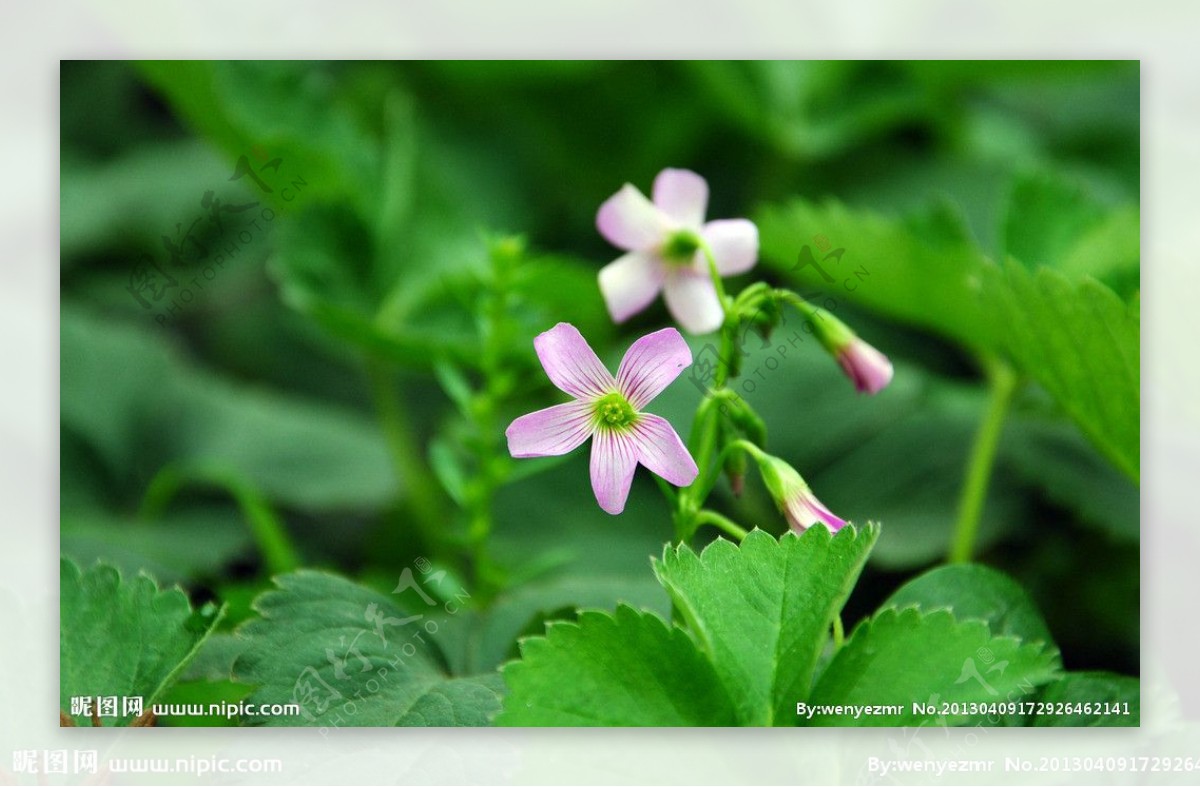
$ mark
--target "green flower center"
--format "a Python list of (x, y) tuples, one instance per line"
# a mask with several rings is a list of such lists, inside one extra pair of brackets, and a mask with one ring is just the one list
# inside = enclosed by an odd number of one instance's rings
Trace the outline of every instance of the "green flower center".
[(597, 400), (594, 407), (594, 417), (598, 425), (612, 429), (626, 429), (636, 421), (637, 413), (625, 397), (620, 393), (612, 392)]
[(693, 232), (689, 230), (681, 230), (672, 234), (663, 245), (661, 251), (662, 257), (667, 261), (674, 264), (683, 265), (690, 264), (694, 259), (696, 252), (700, 249), (701, 239)]

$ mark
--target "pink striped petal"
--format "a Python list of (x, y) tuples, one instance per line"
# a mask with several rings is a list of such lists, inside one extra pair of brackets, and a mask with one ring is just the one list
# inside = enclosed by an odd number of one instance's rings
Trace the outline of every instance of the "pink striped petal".
[(693, 334), (703, 334), (713, 332), (720, 327), (724, 319), (723, 309), (711, 280), (706, 276), (683, 270), (669, 271), (664, 284), (665, 301), (671, 314), (684, 329)]
[(646, 308), (658, 295), (662, 288), (666, 268), (660, 258), (649, 252), (631, 252), (602, 268), (599, 274), (599, 286), (610, 314), (615, 322), (620, 323)]
[(623, 511), (637, 464), (637, 449), (631, 436), (606, 429), (598, 429), (593, 438), (590, 468), (593, 490), (600, 507), (609, 514), (617, 515)]
[(835, 533), (847, 524), (844, 520), (834, 514), (808, 490), (793, 496), (787, 503), (784, 510), (785, 516), (792, 530), (799, 533), (819, 522)]
[(619, 248), (629, 251), (646, 249), (660, 242), (663, 236), (669, 229), (669, 225), (663, 213), (636, 188), (630, 184), (625, 184), (618, 192), (603, 203), (598, 211), (596, 223), (598, 231), (611, 243)]
[(510, 454), (516, 458), (556, 456), (568, 453), (583, 443), (593, 433), (592, 406), (584, 402), (568, 402), (521, 416), (512, 422), (506, 431)]
[(617, 376), (617, 388), (629, 401), (635, 410), (640, 410), (666, 388), (693, 360), (691, 350), (679, 332), (673, 328), (666, 328), (639, 338), (627, 351), (620, 365)]
[(677, 433), (665, 419), (655, 415), (642, 413), (633, 429), (638, 461), (648, 469), (679, 488), (690, 485), (698, 475), (698, 467)]
[(708, 197), (708, 187), (704, 178), (692, 171), (680, 169), (664, 169), (659, 173), (654, 182), (652, 192), (654, 204), (668, 217), (681, 226), (695, 230), (700, 228), (706, 212)]
[(593, 399), (615, 390), (615, 380), (598, 358), (578, 330), (568, 323), (559, 323), (553, 328), (541, 334), (534, 339), (535, 350), (550, 380), (561, 390), (579, 399)]
[(858, 392), (873, 394), (877, 393), (889, 384), (893, 376), (893, 366), (888, 358), (863, 340), (855, 338), (849, 345), (837, 354), (836, 358), (846, 375), (850, 378)]
[(753, 268), (757, 260), (759, 248), (758, 230), (754, 223), (745, 219), (728, 219), (707, 222), (701, 230), (701, 236), (709, 245), (712, 250), (717, 269), (722, 276), (729, 276), (742, 273)]

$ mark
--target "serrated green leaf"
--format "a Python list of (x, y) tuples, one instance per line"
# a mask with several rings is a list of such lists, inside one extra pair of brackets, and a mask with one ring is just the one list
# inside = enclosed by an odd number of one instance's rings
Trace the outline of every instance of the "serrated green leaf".
[(1017, 366), (1040, 383), (1116, 466), (1137, 482), (1140, 474), (1140, 301), (1136, 297), (1127, 305), (1100, 282), (1086, 279), (1077, 285), (1048, 268), (1032, 273), (1011, 262), (1002, 269), (990, 267), (984, 276), (984, 308), (993, 315), (995, 348), (1009, 356)]
[(1111, 207), (1087, 190), (1082, 183), (1054, 173), (1023, 173), (1017, 177), (1008, 201), (1002, 234), (1006, 255), (1015, 258), (1030, 270), (1042, 266), (1050, 267), (1075, 278), (1091, 276), (1126, 294), (1137, 290), (1140, 261), (1140, 226), (1139, 211), (1136, 206)]
[[(914, 711), (913, 703), (931, 703), (939, 707), (944, 702), (991, 702), (1023, 697), (1032, 698), (1036, 687), (1053, 680), (1057, 673), (1058, 650), (1039, 644), (1026, 644), (1016, 637), (993, 637), (983, 621), (958, 621), (946, 610), (924, 614), (913, 608), (898, 610), (888, 608), (859, 625), (822, 674), (807, 702), (810, 707), (861, 705), (889, 705), (899, 707), (896, 714), (860, 716), (816, 713), (808, 723), (819, 726), (908, 726), (930, 721), (932, 717)], [(962, 724), (971, 720), (964, 714), (944, 717), (947, 724)]]
[(500, 675), (494, 673), (475, 677), (453, 678), (433, 686), (417, 700), (397, 722), (397, 726), (451, 727), (487, 726), (499, 705), (499, 698), (503, 696), (504, 684)]
[[(968, 242), (948, 234), (934, 241), (926, 230), (919, 233), (901, 221), (868, 211), (851, 209), (834, 201), (818, 204), (798, 200), (764, 208), (757, 215), (763, 261), (776, 270), (785, 271), (793, 284), (799, 285), (802, 294), (827, 289), (840, 297), (905, 323), (931, 330), (974, 348), (987, 333), (989, 318), (979, 309), (981, 274), (988, 264), (983, 254)], [(821, 235), (846, 251), (838, 261), (818, 262), (834, 281), (830, 284), (813, 265), (796, 266), (803, 245), (815, 246), (814, 238)]]
[(768, 725), (793, 721), (795, 703), (807, 697), (818, 658), (828, 638), (831, 626), (855, 584), (879, 531), (874, 525), (861, 529), (851, 526), (834, 535), (823, 527), (812, 527), (799, 536), (789, 533), (778, 540), (759, 530), (752, 531), (738, 547), (723, 539), (712, 543), (699, 556), (686, 546), (666, 549), (663, 559), (655, 564), (657, 574), (718, 673), (730, 697), (734, 700), (741, 725)]
[(262, 617), (246, 622), (237, 632), (246, 645), (232, 666), (235, 680), (256, 686), (250, 702), (300, 705), (299, 715), (257, 716), (244, 719), (247, 724), (270, 726), (344, 726), (355, 727), (409, 725), (450, 726), (483, 724), (499, 706), (499, 683), (492, 675), (452, 678), (442, 670), (434, 643), (438, 628), (434, 616), (463, 606), (439, 604), (429, 589), (406, 587), (400, 595), (385, 595), (327, 573), (302, 571), (275, 578), (278, 588), (257, 598), (255, 607)]
[[(1077, 283), (1045, 267), (1033, 274), (1013, 262), (1002, 267), (989, 262), (974, 246), (948, 233), (938, 243), (900, 221), (833, 203), (819, 205), (796, 201), (760, 211), (758, 219), (764, 261), (786, 274), (803, 291), (824, 290), (905, 323), (936, 332), (975, 350), (1001, 354), (1043, 386), (1115, 465), (1136, 481), (1139, 473), (1140, 369), (1140, 309), (1136, 294), (1128, 305), (1102, 283), (1086, 278)], [(822, 263), (829, 283), (812, 264), (796, 268), (799, 250), (820, 234), (847, 249), (840, 259)]]
[[(60, 701), (63, 711), (69, 713), (72, 697), (90, 697), (95, 706), (98, 697), (117, 697), (116, 717), (101, 716), (104, 726), (128, 726), (135, 717), (123, 715), (122, 698), (142, 697), (144, 710), (148, 710), (171, 685), (218, 622), (220, 613), (216, 609), (193, 610), (187, 596), (178, 588), (163, 590), (146, 574), (125, 581), (114, 567), (98, 564), (83, 572), (71, 560), (60, 561)], [(73, 715), (76, 726), (92, 726), (89, 715)]]
[(1005, 255), (1016, 258), (1032, 270), (1042, 266), (1057, 267), (1084, 233), (1102, 221), (1107, 211), (1104, 206), (1090, 196), (1080, 184), (1048, 172), (1027, 172), (1017, 175), (1007, 201), (1002, 233)]
[[(1039, 698), (1040, 702), (1053, 704), (1054, 708), (1035, 716), (1033, 726), (1050, 727), (1140, 727), (1140, 682), (1137, 678), (1122, 676), (1104, 672), (1071, 672), (1045, 687)], [(1120, 707), (1109, 713), (1100, 712), (1105, 708), (1086, 708), (1088, 704), (1103, 706), (1107, 704)], [(1128, 716), (1123, 712), (1127, 704)], [(1067, 703), (1060, 707), (1057, 703)]]
[(880, 607), (901, 609), (912, 605), (927, 613), (942, 609), (949, 610), (958, 621), (980, 620), (986, 623), (993, 636), (1015, 636), (1027, 643), (1042, 643), (1053, 645), (1052, 636), (1033, 600), (1021, 586), (1003, 573), (982, 565), (949, 565), (936, 568), (909, 581), (892, 594)]
[(526, 640), (521, 644), (522, 660), (507, 664), (502, 671), (509, 690), (495, 724), (502, 726), (727, 726), (737, 722), (733, 707), (714, 671), (687, 633), (652, 614), (639, 612), (627, 606), (619, 606), (614, 614), (592, 611), (581, 613), (578, 623), (559, 623), (549, 626), (546, 636)]

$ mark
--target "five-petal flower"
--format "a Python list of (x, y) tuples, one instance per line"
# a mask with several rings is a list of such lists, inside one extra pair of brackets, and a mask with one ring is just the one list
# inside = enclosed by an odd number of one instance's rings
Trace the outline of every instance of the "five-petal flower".
[(570, 324), (560, 323), (533, 340), (543, 368), (554, 385), (575, 399), (516, 418), (506, 431), (510, 453), (517, 458), (563, 455), (592, 437), (591, 476), (593, 490), (601, 508), (612, 515), (622, 513), (638, 463), (676, 486), (689, 486), (698, 475), (698, 467), (672, 426), (665, 419), (641, 410), (692, 363), (692, 352), (677, 330), (670, 327), (639, 338), (627, 351), (615, 377), (606, 369), (579, 331)]
[(708, 185), (702, 176), (684, 169), (663, 169), (653, 182), (653, 202), (629, 183), (602, 204), (597, 215), (597, 229), (610, 243), (628, 252), (599, 271), (599, 285), (612, 318), (619, 324), (649, 306), (661, 291), (671, 315), (687, 331), (698, 334), (712, 332), (721, 326), (725, 314), (713, 284), (702, 244), (707, 245), (721, 277), (744, 273), (756, 264), (758, 252), (758, 230), (752, 222), (743, 218), (704, 222), (708, 198)]

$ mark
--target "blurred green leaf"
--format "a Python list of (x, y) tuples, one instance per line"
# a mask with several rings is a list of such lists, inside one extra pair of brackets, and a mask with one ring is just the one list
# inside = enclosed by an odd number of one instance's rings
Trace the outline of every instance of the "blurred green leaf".
[(1041, 171), (1024, 173), (1017, 177), (1008, 198), (1003, 230), (1004, 252), (1032, 270), (1042, 266), (1054, 268), (1076, 280), (1085, 275), (1096, 278), (1126, 296), (1138, 291), (1140, 256), (1140, 217), (1136, 205), (1112, 207), (1092, 193), (1080, 182), (1055, 173)]
[[(278, 157), (282, 162), (278, 170), (284, 184), (297, 177), (311, 184), (308, 198), (332, 203), (345, 200), (357, 206), (361, 215), (369, 215), (371, 206), (379, 204), (381, 160), (378, 144), (364, 123), (347, 108), (339, 88), (345, 72), (332, 64), (311, 64), (294, 61), (142, 61), (138, 67), (187, 122), (219, 146), (232, 159), (243, 156), (257, 169)], [(286, 205), (288, 192), (280, 188), (265, 196), (278, 207)]]
[(711, 660), (736, 707), (739, 723), (750, 727), (793, 722), (796, 702), (807, 696), (819, 656), (828, 639), (830, 628), (857, 580), (879, 531), (875, 526), (860, 530), (849, 526), (835, 537), (822, 527), (811, 528), (799, 537), (788, 533), (778, 540), (761, 531), (753, 531), (737, 546), (723, 539), (712, 543), (699, 555), (686, 547), (668, 548), (655, 570), (689, 628)]
[(996, 346), (1014, 360), (1017, 366), (1039, 382), (1115, 465), (1137, 483), (1140, 474), (1140, 300), (1136, 295), (1129, 304), (1123, 303), (1109, 288), (1089, 278), (1076, 285), (1048, 268), (1031, 273), (1012, 263), (986, 272), (984, 289), (984, 309), (996, 316)]
[(1069, 423), (1045, 415), (1015, 413), (1008, 423), (1000, 451), (1007, 477), (1018, 476), (1040, 489), (1045, 498), (1077, 513), (1082, 521), (1114, 537), (1136, 541), (1140, 538), (1140, 491), (1137, 485), (1113, 466)]
[[(764, 256), (804, 289), (823, 289), (911, 325), (933, 330), (975, 350), (1001, 352), (1046, 388), (1112, 462), (1134, 479), (1138, 479), (1139, 413), (1139, 304), (1137, 296), (1127, 305), (1101, 283), (1087, 279), (1076, 285), (1052, 270), (1040, 269), (1034, 275), (1015, 265), (995, 266), (951, 230), (942, 229), (940, 243), (929, 237), (927, 223), (920, 235), (900, 222), (832, 203), (822, 206), (796, 201), (784, 207), (765, 208), (758, 216)], [(836, 245), (853, 244), (842, 258), (824, 263), (834, 283), (828, 286), (817, 268), (792, 264), (801, 247), (822, 233)]]
[(64, 512), (60, 520), (61, 552), (78, 564), (87, 566), (101, 559), (132, 576), (142, 569), (165, 583), (215, 577), (236, 558), (250, 553), (251, 538), (235, 509), (223, 506), (204, 506), (175, 511), (153, 521), (142, 521), (114, 516), (96, 511)]
[(369, 419), (328, 403), (311, 403), (268, 390), (232, 383), (186, 362), (162, 334), (99, 319), (75, 308), (63, 307), (62, 316), (62, 424), (86, 438), (116, 473), (141, 475), (143, 484), (167, 462), (235, 474), (275, 501), (304, 508), (370, 509), (391, 500), (397, 492), (383, 439)]
[[(95, 706), (100, 696), (141, 697), (146, 711), (161, 698), (215, 626), (221, 613), (210, 605), (195, 612), (181, 589), (162, 590), (145, 574), (126, 581), (114, 567), (98, 564), (82, 572), (70, 559), (60, 561), (60, 703), (64, 713), (70, 711), (72, 697), (89, 697)], [(114, 716), (100, 714), (104, 726), (127, 726), (135, 719), (118, 706)], [(72, 716), (77, 726), (91, 726), (91, 718), (84, 713)]]

